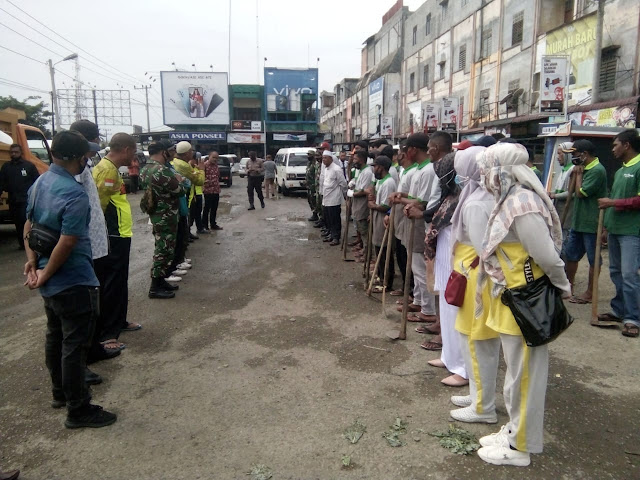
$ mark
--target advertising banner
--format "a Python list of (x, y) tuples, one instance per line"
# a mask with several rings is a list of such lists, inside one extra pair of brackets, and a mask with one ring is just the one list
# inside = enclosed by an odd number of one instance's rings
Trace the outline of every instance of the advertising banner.
[(393, 133), (394, 117), (390, 115), (383, 115), (381, 121), (381, 136), (385, 137), (393, 137)]
[(570, 61), (568, 57), (562, 57), (542, 56), (542, 69), (540, 77), (540, 92), (539, 109), (540, 113), (554, 113), (560, 115), (564, 115), (565, 97), (568, 76), (567, 69)]
[(291, 134), (273, 134), (273, 140), (276, 141), (307, 141), (307, 134), (301, 134), (297, 135)]
[(227, 133), (227, 143), (255, 144), (265, 143), (265, 133)]
[(378, 116), (384, 113), (383, 95), (384, 85), (384, 78), (381, 77), (371, 81), (371, 82), (368, 86), (368, 93), (369, 97), (368, 104), (368, 131), (370, 135), (378, 133), (378, 124), (379, 120)]
[(168, 125), (229, 125), (229, 100), (227, 72), (191, 72), (165, 71), (160, 72), (161, 76), (163, 111), (163, 124)]
[(245, 131), (262, 132), (262, 121), (238, 120), (233, 120), (231, 123), (231, 129), (235, 131)]
[(546, 49), (545, 54), (551, 56), (570, 56), (570, 75), (571, 79), (569, 89), (571, 96), (569, 100), (569, 105), (574, 105), (589, 97), (589, 91), (592, 85), (596, 46), (595, 38), (597, 18), (594, 13), (548, 33), (546, 39)]
[(424, 125), (426, 133), (430, 133), (434, 132), (438, 129), (439, 125), (439, 117), (440, 107), (438, 103), (434, 102), (426, 102), (423, 104), (424, 116)]
[[(265, 86), (265, 101), (267, 112), (306, 112), (310, 115), (305, 116), (305, 121), (315, 123), (316, 119), (315, 112), (317, 104), (318, 84), (318, 69), (290, 69), (264, 68)], [(313, 95), (313, 100), (303, 100), (302, 95)]]
[(224, 141), (226, 138), (226, 132), (169, 132), (169, 139), (178, 141), (185, 140), (189, 141), (193, 140), (205, 142), (212, 141)]
[(422, 102), (419, 100), (407, 104), (410, 114), (410, 129), (411, 133), (415, 133), (423, 131), (422, 116)]
[(570, 114), (571, 123), (575, 125), (587, 126), (608, 127), (636, 128), (637, 104), (628, 105), (584, 112), (578, 112)]
[(444, 97), (441, 102), (441, 106), (440, 115), (443, 130), (457, 130), (458, 122), (459, 101), (459, 97)]

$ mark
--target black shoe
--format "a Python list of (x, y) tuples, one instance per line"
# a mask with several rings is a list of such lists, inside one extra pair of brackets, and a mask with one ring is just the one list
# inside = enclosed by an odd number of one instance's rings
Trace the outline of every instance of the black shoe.
[(174, 298), (175, 294), (173, 290), (176, 290), (180, 287), (171, 285), (162, 278), (152, 278), (152, 281), (148, 296), (152, 299), (154, 298), (161, 299), (167, 299)]
[(196, 240), (200, 238), (198, 236), (191, 233), (189, 233), (189, 239), (192, 240)]
[(98, 361), (111, 359), (116, 357), (121, 354), (121, 350), (107, 350), (103, 348), (100, 348), (100, 352), (96, 354), (92, 354), (87, 357), (87, 365), (98, 362)]
[(114, 414), (104, 410), (99, 406), (90, 404), (83, 408), (72, 416), (68, 415), (64, 426), (71, 429), (86, 427), (93, 428), (101, 428), (112, 424), (116, 422), (117, 416)]
[(252, 204), (247, 210), (252, 211), (250, 210), (255, 210), (255, 208)]
[(177, 285), (173, 285), (169, 283), (163, 278), (159, 280), (159, 288), (168, 291), (175, 291), (179, 290), (179, 286)]
[(322, 241), (325, 242), (330, 242), (332, 240), (330, 236), (328, 237), (323, 237)]
[(318, 220), (318, 216), (314, 213), (312, 216), (307, 219), (308, 221), (313, 222), (317, 222)]
[(65, 407), (66, 405), (66, 400), (64, 399), (56, 399), (54, 398), (51, 403), (51, 407), (55, 409), (59, 409)]
[(265, 208), (265, 205), (264, 201), (261, 201), (261, 208), (265, 209), (263, 208)]
[(87, 368), (85, 368), (84, 380), (87, 385), (96, 385), (102, 383), (103, 381), (102, 377), (98, 374), (94, 372), (93, 372)]

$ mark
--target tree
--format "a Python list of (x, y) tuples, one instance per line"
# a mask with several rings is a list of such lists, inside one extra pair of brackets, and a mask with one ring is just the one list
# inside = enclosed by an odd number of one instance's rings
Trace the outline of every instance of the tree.
[(19, 122), (36, 127), (40, 129), (44, 133), (46, 138), (51, 138), (51, 132), (48, 128), (52, 116), (52, 112), (44, 108), (49, 106), (42, 101), (34, 105), (27, 103), (29, 101), (42, 99), (40, 96), (29, 96), (23, 101), (21, 101), (12, 96), (4, 97), (0, 95), (0, 111), (6, 108), (12, 108), (24, 111), (26, 115), (26, 119)]

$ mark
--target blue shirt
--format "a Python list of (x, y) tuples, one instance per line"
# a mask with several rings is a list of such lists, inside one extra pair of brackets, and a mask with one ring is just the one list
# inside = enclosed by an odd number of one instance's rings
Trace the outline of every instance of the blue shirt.
[[(91, 245), (88, 235), (88, 227), (90, 219), (89, 199), (83, 188), (67, 170), (53, 163), (49, 168), (29, 190), (28, 195), (27, 217), (32, 221), (59, 232), (63, 235), (77, 236), (78, 240), (66, 261), (40, 289), (42, 297), (50, 297), (74, 286), (82, 285), (91, 286), (100, 286), (93, 269)], [(38, 269), (43, 269), (47, 264), (49, 257), (38, 257)]]

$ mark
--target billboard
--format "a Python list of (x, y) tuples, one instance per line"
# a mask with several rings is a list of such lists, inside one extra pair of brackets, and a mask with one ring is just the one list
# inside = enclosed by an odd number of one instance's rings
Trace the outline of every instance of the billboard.
[(163, 111), (163, 121), (165, 125), (222, 125), (229, 124), (229, 107), (228, 78), (226, 72), (199, 72), (165, 71), (160, 72), (161, 76)]
[(567, 69), (569, 61), (569, 57), (560, 57), (542, 56), (542, 73), (540, 77), (540, 105), (539, 109), (540, 113), (555, 113), (559, 115), (564, 115), (565, 95), (567, 83)]
[(383, 115), (381, 118), (381, 136), (386, 137), (393, 137), (393, 131), (394, 117), (391, 115)]
[(370, 135), (378, 133), (378, 124), (379, 120), (378, 115), (384, 114), (383, 96), (384, 84), (384, 80), (383, 76), (371, 81), (371, 82), (368, 86), (368, 93), (369, 97), (368, 104), (368, 131)]
[(239, 133), (231, 132), (227, 134), (227, 143), (252, 144), (260, 144), (265, 143), (265, 133)]
[(435, 102), (424, 102), (424, 124), (426, 133), (430, 133), (434, 132), (438, 129), (439, 123), (439, 110), (440, 112), (439, 104)]
[(318, 88), (318, 69), (292, 69), (264, 68), (265, 84), (265, 102), (267, 113), (306, 112), (303, 121), (316, 123), (316, 115)]
[(410, 114), (410, 127), (411, 133), (423, 132), (422, 113), (422, 101), (418, 100), (407, 104), (408, 109)]
[(242, 120), (233, 120), (231, 123), (231, 129), (235, 131), (241, 131), (262, 132), (262, 121)]
[(631, 128), (636, 128), (637, 104), (631, 104), (620, 106), (583, 112), (578, 112), (570, 114), (570, 119), (572, 124), (584, 126), (612, 127)]
[(571, 95), (568, 105), (573, 105), (589, 97), (592, 84), (596, 45), (595, 36), (597, 18), (595, 14), (582, 18), (548, 33), (546, 39), (546, 55), (563, 56), (571, 56), (569, 91)]
[(441, 111), (440, 116), (443, 130), (457, 130), (458, 121), (459, 101), (459, 97), (443, 97), (441, 104)]

